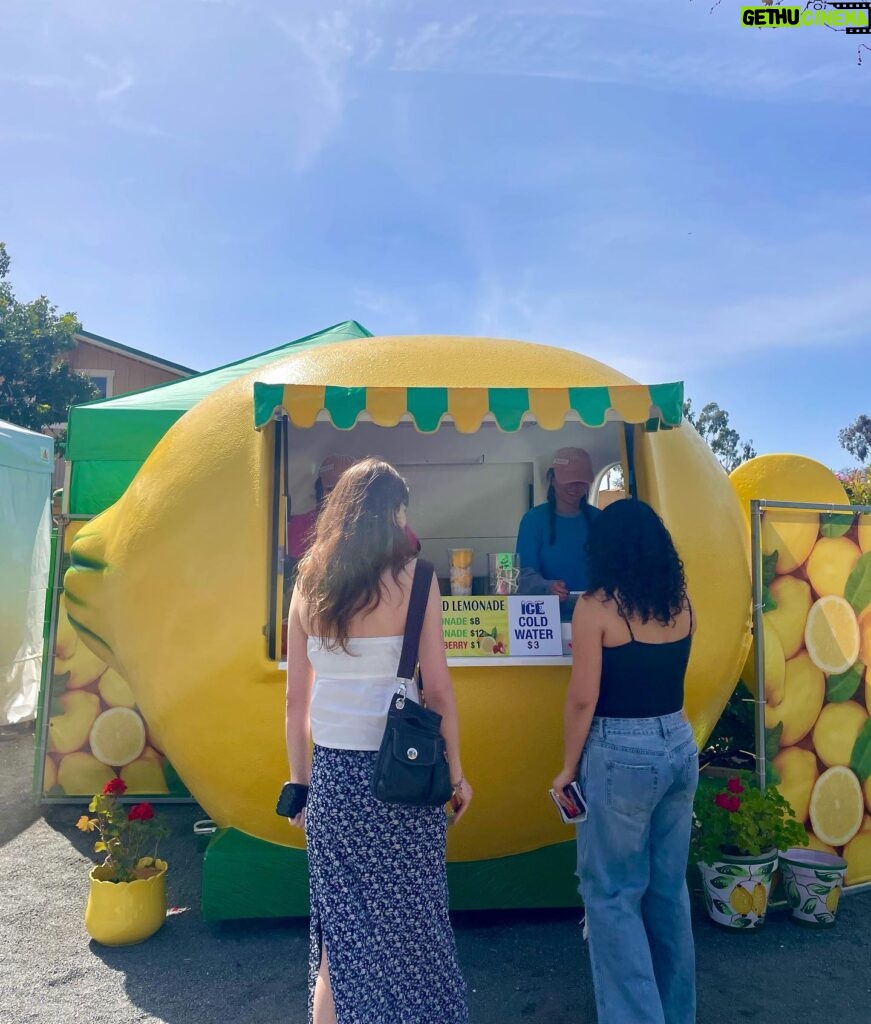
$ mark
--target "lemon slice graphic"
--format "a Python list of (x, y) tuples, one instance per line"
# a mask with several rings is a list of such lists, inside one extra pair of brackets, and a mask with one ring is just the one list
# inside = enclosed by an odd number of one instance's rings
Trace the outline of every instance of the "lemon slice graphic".
[(815, 783), (810, 802), (810, 819), (815, 835), (824, 842), (836, 847), (844, 845), (854, 837), (862, 825), (864, 810), (863, 794), (857, 777), (848, 767), (834, 766), (823, 773)]
[(850, 605), (842, 596), (830, 595), (821, 598), (811, 607), (805, 628), (805, 642), (810, 658), (818, 668), (829, 674), (840, 674), (849, 670), (858, 658), (860, 646), (860, 632), (855, 613)]
[(101, 762), (114, 767), (123, 766), (137, 759), (144, 749), (146, 738), (144, 722), (138, 712), (129, 708), (115, 707), (104, 712), (96, 719), (90, 733), (90, 745), (93, 755)]

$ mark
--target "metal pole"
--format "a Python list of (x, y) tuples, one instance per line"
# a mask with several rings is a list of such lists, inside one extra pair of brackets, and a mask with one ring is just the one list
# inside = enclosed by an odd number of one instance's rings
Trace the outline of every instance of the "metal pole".
[(762, 502), (754, 499), (751, 503), (751, 552), (752, 574), (752, 603), (754, 647), (754, 657), (756, 684), (755, 707), (755, 745), (756, 771), (759, 787), (764, 791), (766, 784), (765, 705), (764, 678), (764, 637), (762, 619), (762, 587), (761, 526)]

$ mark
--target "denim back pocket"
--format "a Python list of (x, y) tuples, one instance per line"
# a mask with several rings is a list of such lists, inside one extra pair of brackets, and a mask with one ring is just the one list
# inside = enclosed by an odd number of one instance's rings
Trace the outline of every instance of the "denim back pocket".
[(607, 795), (608, 806), (618, 813), (634, 816), (650, 813), (655, 805), (658, 797), (659, 775), (657, 767), (652, 764), (629, 764), (609, 759), (606, 763)]

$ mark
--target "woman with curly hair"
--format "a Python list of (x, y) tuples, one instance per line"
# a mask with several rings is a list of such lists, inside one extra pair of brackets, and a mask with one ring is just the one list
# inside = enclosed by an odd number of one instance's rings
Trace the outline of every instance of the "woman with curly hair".
[(630, 499), (613, 502), (592, 524), (586, 550), (591, 574), (588, 591), (577, 604), (572, 621), (573, 664), (564, 713), (564, 767), (552, 784), (558, 795), (571, 781), (578, 781), (588, 805), (588, 819), (577, 828), (579, 890), (584, 901), (599, 1024), (690, 1024), (695, 1021), (695, 965), (686, 872), (694, 796), (698, 779), (698, 750), (683, 708), (685, 676), (695, 625), (681, 560), (661, 519), (646, 503)]

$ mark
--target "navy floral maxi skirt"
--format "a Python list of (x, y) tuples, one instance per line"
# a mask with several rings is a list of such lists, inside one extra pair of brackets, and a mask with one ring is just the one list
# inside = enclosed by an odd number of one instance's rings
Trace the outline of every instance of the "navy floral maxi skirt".
[(322, 943), (326, 952), (338, 1024), (466, 1024), (465, 986), (457, 962), (454, 938), (448, 914), (448, 895), (445, 864), (446, 820), (443, 808), (390, 805), (376, 800), (369, 790), (376, 752), (341, 750), (315, 746), (306, 819), (311, 905), (309, 992), (309, 1018), (311, 1022), (314, 986), (319, 969)]

